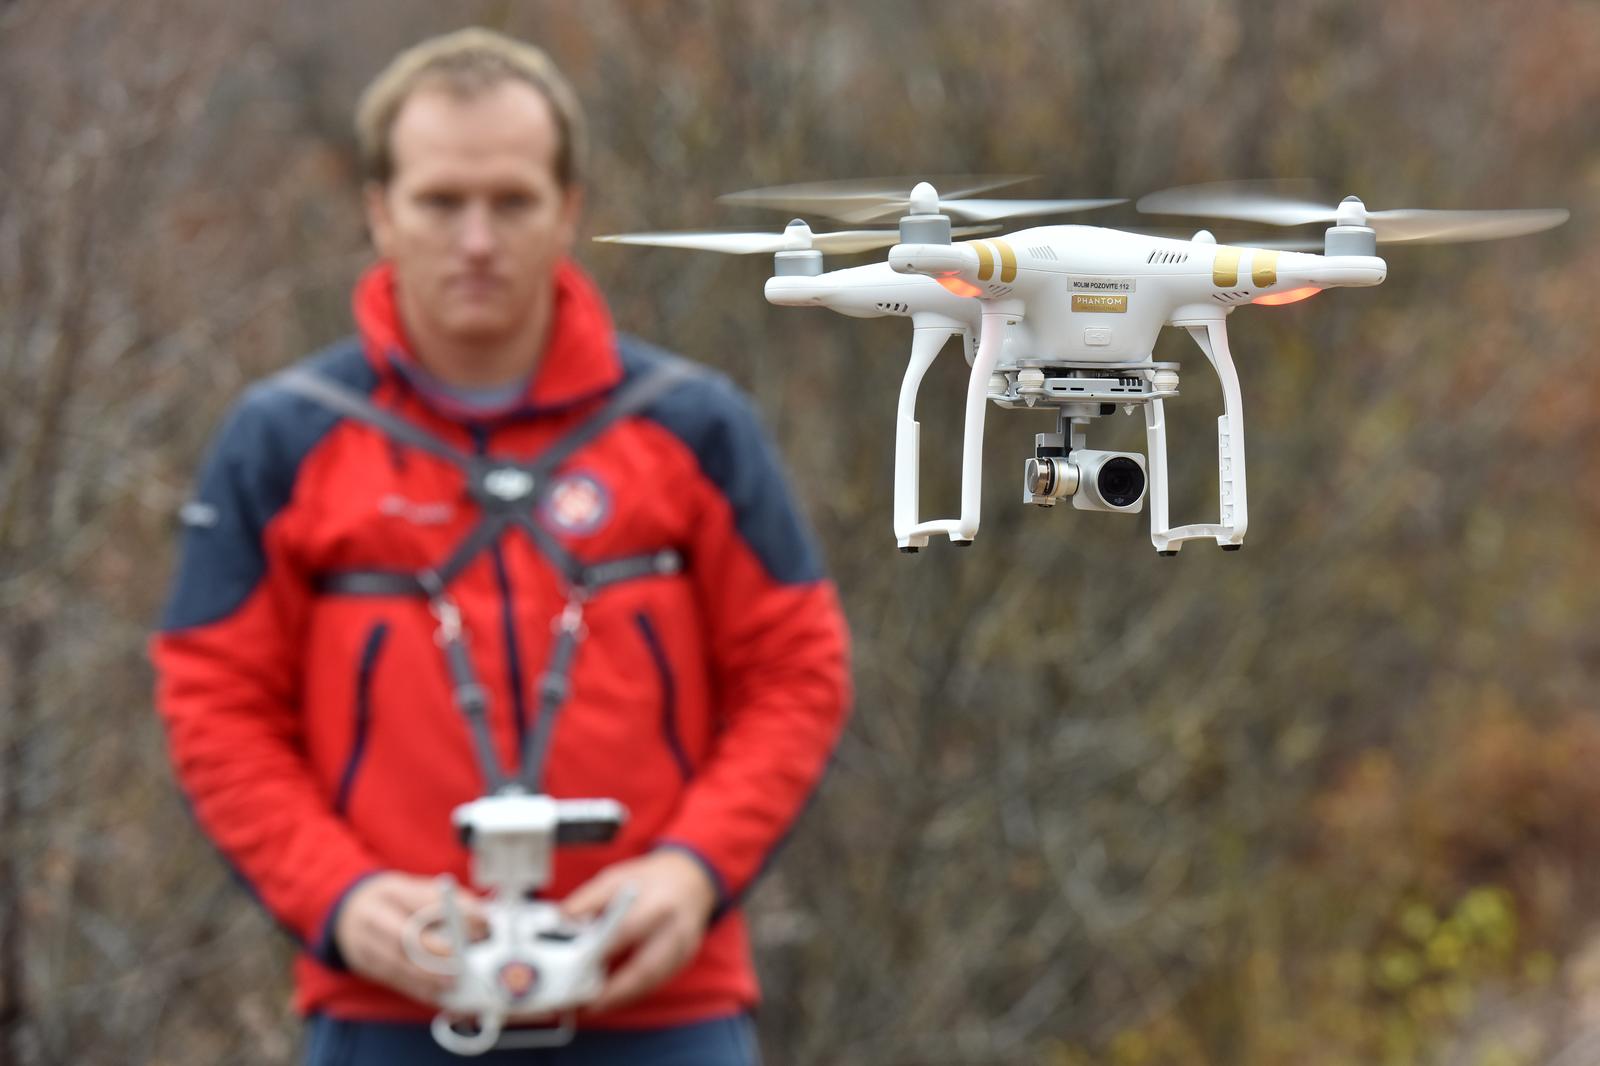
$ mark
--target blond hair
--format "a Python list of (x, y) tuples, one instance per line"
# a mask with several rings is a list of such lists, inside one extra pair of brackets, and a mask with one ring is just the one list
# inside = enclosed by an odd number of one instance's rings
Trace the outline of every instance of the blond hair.
[(394, 176), (390, 138), (393, 125), (407, 99), (421, 87), (440, 88), (458, 98), (469, 99), (508, 81), (520, 81), (540, 92), (550, 104), (560, 133), (555, 166), (556, 178), (566, 187), (579, 182), (586, 145), (586, 124), (575, 91), (546, 53), (537, 47), (485, 28), (468, 28), (425, 40), (397, 55), (363, 92), (356, 107), (355, 124), (363, 172), (367, 178), (384, 185)]

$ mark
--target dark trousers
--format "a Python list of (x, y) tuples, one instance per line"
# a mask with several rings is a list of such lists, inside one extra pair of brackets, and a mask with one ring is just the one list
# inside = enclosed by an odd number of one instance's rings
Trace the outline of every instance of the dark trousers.
[(426, 1025), (341, 1021), (317, 1015), (308, 1020), (305, 1066), (465, 1066), (477, 1062), (490, 1066), (742, 1066), (759, 1066), (760, 1056), (751, 1019), (743, 1014), (695, 1023), (647, 1030), (580, 1030), (570, 1044), (555, 1048), (492, 1051), (478, 1056), (460, 1057), (437, 1045)]

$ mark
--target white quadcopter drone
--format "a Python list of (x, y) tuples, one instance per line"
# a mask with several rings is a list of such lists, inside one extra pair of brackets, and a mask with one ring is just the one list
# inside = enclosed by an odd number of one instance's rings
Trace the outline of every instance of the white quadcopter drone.
[[(911, 353), (899, 396), (895, 462), (894, 529), (901, 551), (916, 552), (936, 534), (967, 546), (980, 528), (982, 436), (987, 405), (1056, 409), (1056, 432), (1036, 435), (1035, 454), (1026, 464), (1022, 501), (1048, 507), (1068, 496), (1079, 510), (1138, 512), (1149, 489), (1151, 540), (1159, 553), (1173, 556), (1187, 540), (1212, 540), (1227, 551), (1241, 548), (1248, 524), (1242, 399), (1225, 329), (1225, 318), (1239, 305), (1286, 305), (1332, 287), (1374, 286), (1386, 279), (1387, 263), (1375, 254), (1378, 242), (1442, 243), (1511, 237), (1546, 230), (1568, 219), (1564, 209), (1495, 211), (1369, 210), (1353, 195), (1334, 207), (1305, 198), (1301, 183), (1237, 182), (1179, 188), (1143, 197), (1137, 209), (1154, 214), (1208, 216), (1288, 226), (1331, 221), (1315, 255), (1281, 242), (1223, 245), (1203, 229), (1185, 241), (1102, 227), (1051, 225), (953, 243), (951, 238), (995, 230), (952, 231), (952, 220), (982, 224), (1005, 218), (1066, 213), (1116, 205), (1126, 200), (1018, 200), (969, 198), (1024, 177), (939, 179), (943, 194), (928, 182), (839, 182), (775, 187), (725, 196), (724, 202), (821, 214), (855, 224), (900, 217), (898, 229), (815, 233), (798, 218), (781, 234), (711, 232), (643, 233), (596, 237), (598, 241), (743, 253), (775, 253), (775, 270), (764, 289), (773, 305), (827, 308), (853, 317), (908, 316), (914, 326)], [(1219, 522), (1169, 525), (1165, 400), (1178, 396), (1178, 364), (1152, 360), (1157, 335), (1165, 325), (1186, 329), (1214, 367), (1222, 384), (1224, 412), (1218, 420)], [(950, 337), (959, 335), (971, 370), (967, 392), (959, 518), (921, 519), (919, 505), (919, 425), (914, 404), (925, 374)], [(1087, 428), (1092, 419), (1144, 407), (1149, 457), (1087, 449)], [(890, 247), (888, 262), (824, 272), (822, 254), (858, 252)]]

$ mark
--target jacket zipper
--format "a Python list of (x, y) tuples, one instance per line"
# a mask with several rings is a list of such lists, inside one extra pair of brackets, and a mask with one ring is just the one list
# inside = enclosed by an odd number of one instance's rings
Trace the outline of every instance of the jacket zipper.
[(340, 779), (333, 806), (336, 813), (343, 814), (347, 809), (357, 770), (364, 754), (371, 718), (371, 687), (377, 661), (388, 632), (388, 622), (378, 622), (371, 629), (363, 646), (358, 665), (356, 686), (354, 739)]
[(662, 711), (661, 728), (667, 744), (684, 781), (688, 781), (693, 776), (693, 768), (679, 734), (677, 717), (675, 680), (661, 640), (647, 612), (641, 610), (635, 614), (635, 620), (650, 654), (659, 677), (662, 699)]

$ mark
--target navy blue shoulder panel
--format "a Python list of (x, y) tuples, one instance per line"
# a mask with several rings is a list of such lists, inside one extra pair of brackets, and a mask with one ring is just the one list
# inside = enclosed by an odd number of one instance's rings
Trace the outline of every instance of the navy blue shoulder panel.
[[(787, 584), (811, 582), (826, 576), (815, 540), (789, 490), (776, 452), (748, 398), (724, 375), (708, 370), (673, 388), (643, 411), (642, 415), (669, 430), (692, 450), (702, 471), (730, 502), (739, 534), (747, 542), (774, 581)], [(636, 338), (620, 334), (618, 345), (626, 377), (633, 378), (669, 355)]]
[[(184, 532), (180, 564), (160, 626), (167, 632), (216, 622), (237, 610), (260, 582), (266, 567), (262, 536), (267, 523), (289, 502), (302, 461), (341, 418), (313, 401), (286, 391), (270, 377), (251, 386), (231, 410), (211, 444), (194, 498), (183, 509)], [(371, 393), (379, 380), (353, 337), (309, 356), (301, 365), (363, 393)]]

